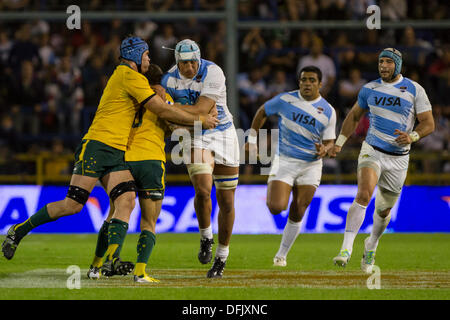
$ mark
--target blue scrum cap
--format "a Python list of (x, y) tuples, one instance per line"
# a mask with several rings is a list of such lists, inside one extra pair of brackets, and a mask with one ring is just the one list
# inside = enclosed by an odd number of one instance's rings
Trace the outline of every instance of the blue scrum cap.
[(402, 54), (397, 49), (393, 48), (386, 48), (380, 53), (379, 58), (383, 57), (387, 57), (390, 58), (394, 61), (395, 65), (395, 70), (393, 76), (394, 77), (400, 74), (402, 65)]
[(196, 60), (200, 63), (201, 56), (199, 47), (196, 43), (195, 41), (189, 39), (185, 39), (179, 42), (178, 42), (175, 48), (175, 58), (177, 65), (179, 61), (187, 61)]
[(120, 48), (120, 57), (134, 62), (139, 66), (141, 65), (142, 57), (143, 53), (149, 49), (148, 44), (142, 39), (138, 37), (128, 37), (122, 41)]

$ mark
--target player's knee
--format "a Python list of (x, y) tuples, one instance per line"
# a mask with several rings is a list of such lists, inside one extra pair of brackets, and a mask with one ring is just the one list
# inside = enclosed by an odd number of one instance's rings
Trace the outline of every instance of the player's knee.
[(387, 209), (381, 211), (377, 211), (376, 214), (377, 214), (382, 218), (384, 219), (385, 218), (389, 216), (391, 209), (391, 208)]
[(84, 205), (77, 202), (71, 201), (67, 201), (65, 202), (64, 211), (64, 216), (66, 216), (73, 215), (78, 213), (83, 209)]
[(281, 204), (281, 203), (273, 201), (268, 201), (267, 204), (267, 206), (272, 215), (277, 215), (279, 214), (287, 208)]
[(195, 196), (198, 202), (199, 201), (203, 201), (201, 202), (209, 201), (211, 196), (211, 189), (207, 187), (201, 187), (196, 189)]
[(130, 212), (134, 209), (135, 205), (135, 193), (131, 192), (126, 192), (128, 193), (125, 193), (116, 200), (116, 206), (120, 208), (121, 210), (130, 211)]

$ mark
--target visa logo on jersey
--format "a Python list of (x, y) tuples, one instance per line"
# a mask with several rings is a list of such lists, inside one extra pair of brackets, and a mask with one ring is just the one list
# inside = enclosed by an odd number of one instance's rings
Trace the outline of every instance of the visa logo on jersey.
[(392, 106), (401, 106), (399, 97), (376, 97), (375, 95), (374, 99), (375, 101), (375, 105)]
[(292, 112), (292, 120), (295, 122), (301, 123), (313, 126), (315, 127), (316, 123), (316, 119), (313, 117), (309, 115), (305, 115), (301, 113), (298, 113)]

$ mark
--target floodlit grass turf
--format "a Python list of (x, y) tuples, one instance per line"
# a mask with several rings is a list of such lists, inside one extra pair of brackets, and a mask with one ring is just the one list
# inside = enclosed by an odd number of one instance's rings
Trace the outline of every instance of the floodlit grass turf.
[[(339, 269), (332, 264), (332, 259), (339, 251), (343, 234), (300, 234), (289, 255), (287, 268), (272, 267), (272, 259), (278, 248), (281, 235), (233, 235), (230, 248), (230, 253), (223, 279), (206, 279), (206, 273), (211, 265), (201, 265), (197, 259), (199, 244), (199, 234), (159, 234), (147, 271), (153, 276), (161, 280), (158, 284), (136, 285), (131, 276), (102, 279), (95, 281), (86, 279), (86, 272), (92, 260), (96, 242), (96, 235), (46, 235), (32, 234), (23, 240), (13, 260), (0, 259), (0, 299), (195, 299), (232, 300), (247, 299), (251, 300), (306, 299), (450, 299), (450, 257), (448, 253), (450, 234), (387, 234), (381, 239), (375, 263), (381, 268), (381, 290), (368, 290), (365, 283), (369, 276), (362, 273), (359, 268), (365, 234), (360, 234), (356, 239), (352, 258), (346, 269)], [(77, 264), (82, 270), (81, 290), (70, 290), (66, 288), (66, 267)], [(121, 254), (122, 259), (134, 261), (138, 234), (129, 234)]]

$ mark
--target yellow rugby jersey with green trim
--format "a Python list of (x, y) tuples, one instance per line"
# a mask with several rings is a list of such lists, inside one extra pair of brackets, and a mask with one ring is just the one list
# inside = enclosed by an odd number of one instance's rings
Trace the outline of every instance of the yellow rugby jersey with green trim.
[[(143, 107), (138, 112), (135, 121), (135, 125), (129, 137), (127, 150), (125, 154), (125, 161), (134, 161), (155, 160), (166, 161), (165, 150), (164, 152), (165, 144), (164, 138), (166, 126), (164, 122), (155, 115), (155, 114)], [(166, 93), (166, 100), (173, 103), (172, 97)]]
[(146, 77), (125, 64), (118, 65), (111, 76), (104, 90), (92, 123), (87, 133), (82, 139), (96, 140), (120, 150), (126, 151), (128, 141), (136, 114), (140, 108), (140, 104), (156, 93), (151, 89)]

